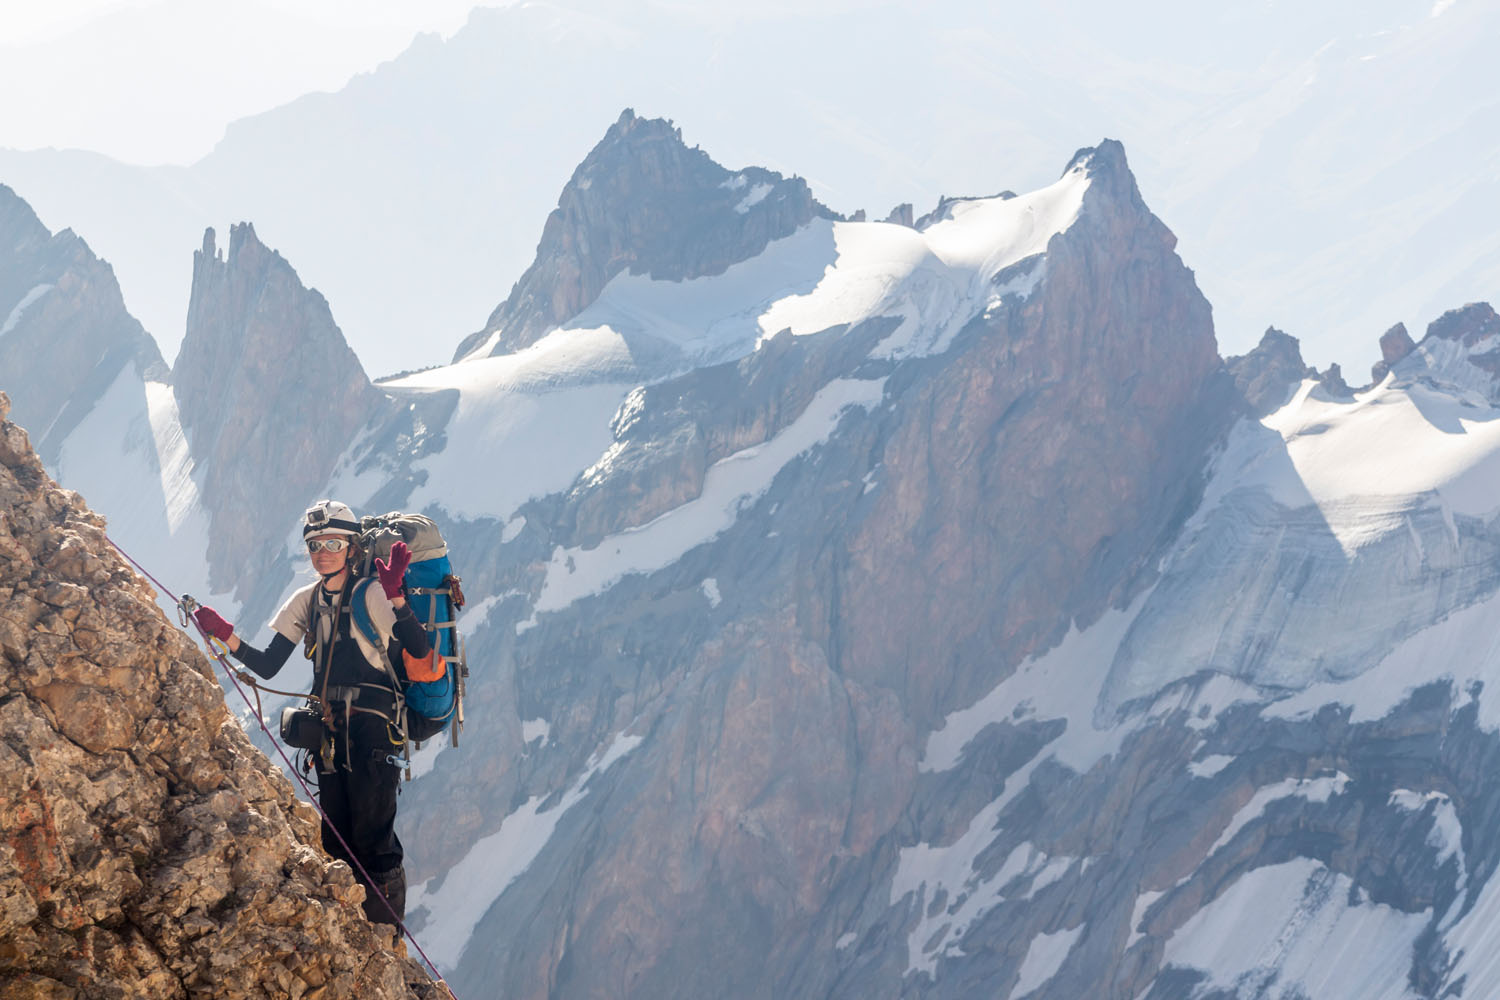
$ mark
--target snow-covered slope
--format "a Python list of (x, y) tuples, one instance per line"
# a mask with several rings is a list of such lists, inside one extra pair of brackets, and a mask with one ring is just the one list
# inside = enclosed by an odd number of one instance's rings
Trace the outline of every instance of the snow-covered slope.
[[(1073, 224), (1089, 184), (1087, 159), (1074, 164), (1057, 183), (1024, 197), (979, 199), (962, 202), (949, 218), (921, 232), (891, 223), (814, 221), (722, 275), (677, 282), (626, 274), (615, 276), (592, 305), (533, 345), (511, 355), (485, 357), (380, 383), (396, 395), (458, 391), (457, 411), (447, 428), (449, 447), (414, 464), (427, 478), (407, 501), (418, 508), (432, 503), (468, 520), (487, 516), (509, 521), (524, 501), (564, 490), (598, 461), (608, 462), (612, 418), (634, 389), (706, 367), (738, 361), (782, 329), (800, 336), (858, 324), (873, 317), (896, 316), (903, 322), (876, 346), (872, 358), (909, 358), (942, 352), (962, 326), (1008, 295), (1025, 295), (1042, 270), (1039, 261), (1014, 283), (994, 284), (1000, 271), (1044, 253), (1049, 240)], [(472, 468), (473, 454), (489, 456), (486, 470)], [(767, 482), (779, 465), (762, 470)]]

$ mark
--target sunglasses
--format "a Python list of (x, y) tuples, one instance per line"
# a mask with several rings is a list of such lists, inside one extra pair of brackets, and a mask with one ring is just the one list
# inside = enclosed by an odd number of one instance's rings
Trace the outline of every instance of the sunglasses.
[(348, 539), (338, 538), (331, 539), (311, 539), (306, 542), (310, 555), (325, 550), (331, 553), (340, 553), (349, 545)]

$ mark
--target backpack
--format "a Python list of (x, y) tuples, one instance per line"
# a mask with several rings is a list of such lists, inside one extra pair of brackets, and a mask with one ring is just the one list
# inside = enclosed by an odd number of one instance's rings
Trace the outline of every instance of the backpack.
[(384, 650), (365, 603), (366, 590), (374, 583), (374, 560), (388, 560), (394, 542), (405, 541), (413, 558), (404, 575), (403, 590), (411, 607), (428, 632), (431, 649), (428, 659), (416, 660), (403, 651), (408, 682), (403, 686), (406, 737), (419, 745), (448, 728), (454, 747), (464, 720), (463, 699), (468, 672), (465, 647), (456, 627), (456, 614), (465, 605), (459, 577), (453, 574), (446, 544), (436, 524), (424, 515), (395, 512), (361, 518), (359, 576), (351, 596), (353, 623), (383, 654)]

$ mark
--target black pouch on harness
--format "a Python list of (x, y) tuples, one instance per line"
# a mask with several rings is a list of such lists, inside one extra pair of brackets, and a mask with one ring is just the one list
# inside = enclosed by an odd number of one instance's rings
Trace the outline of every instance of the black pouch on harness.
[(308, 707), (297, 708), (288, 706), (282, 710), (280, 729), (282, 741), (289, 746), (300, 749), (317, 750), (321, 747), (325, 733), (325, 726), (319, 713)]

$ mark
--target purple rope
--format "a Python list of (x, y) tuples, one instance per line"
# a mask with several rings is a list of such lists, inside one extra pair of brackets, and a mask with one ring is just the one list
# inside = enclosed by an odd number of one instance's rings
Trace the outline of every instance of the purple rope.
[[(375, 884), (373, 879), (356, 857), (353, 850), (334, 825), (308, 784), (296, 768), (259, 713), (255, 710), (230, 665), (212, 644), (208, 635), (194, 617), (189, 616), (211, 654), (224, 668), (226, 674), (286, 766), (308, 797), (309, 802), (321, 817), (326, 828), (333, 832), (353, 864), (365, 878), (368, 891), (374, 892), (397, 922), (402, 932), (411, 943), (435, 978), (447, 990), (451, 1000), (459, 1000), (384, 894)], [(112, 547), (172, 601), (180, 606), (182, 601), (115, 542), (106, 535), (106, 539)]]

